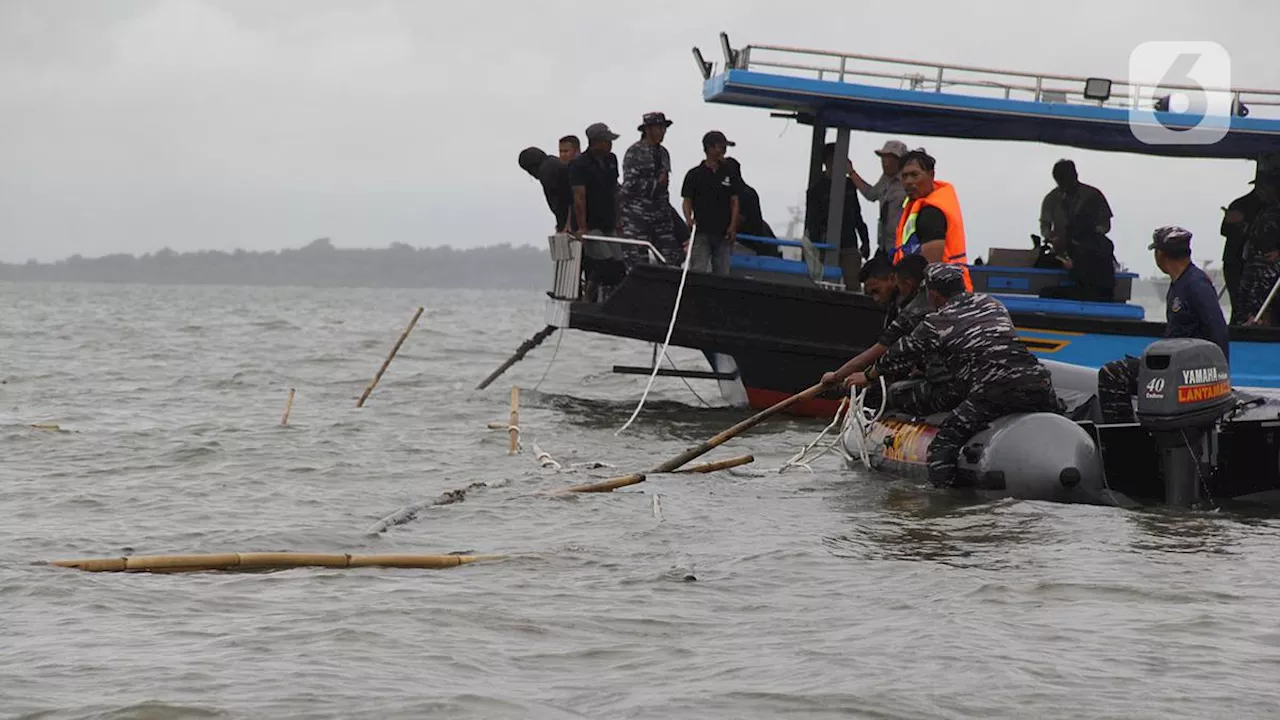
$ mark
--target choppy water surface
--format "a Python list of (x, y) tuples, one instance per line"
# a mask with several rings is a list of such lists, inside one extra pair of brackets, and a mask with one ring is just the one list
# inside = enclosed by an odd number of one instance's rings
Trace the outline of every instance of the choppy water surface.
[[(769, 473), (820, 429), (820, 423), (781, 419), (731, 443), (711, 457), (755, 453), (756, 465), (702, 477), (664, 476), (613, 494), (552, 498), (538, 492), (653, 465), (745, 416), (742, 411), (704, 408), (679, 380), (661, 378), (641, 419), (621, 439), (613, 434), (630, 413), (646, 378), (610, 374), (612, 364), (645, 364), (650, 346), (569, 332), (540, 390), (533, 392), (555, 348), (555, 336), (486, 392), (471, 388), (541, 324), (541, 298), (535, 293), (26, 285), (2, 285), (0, 393), (0, 715), (47, 718), (481, 718), (866, 717), (885, 718), (1274, 717), (1280, 668), (1280, 522), (1202, 514), (1161, 514), (1016, 502), (964, 506), (937, 492), (845, 471), (828, 455), (810, 472)], [(136, 554), (269, 550), (369, 553), (469, 551), (512, 555), (509, 560), (442, 571), (300, 569), (266, 574), (101, 575), (30, 564), (32, 560)], [(374, 521), (400, 507), (476, 481), (508, 481), (373, 538), (364, 533)], [(428, 310), (364, 409), (354, 403), (419, 303)], [(512, 383), (522, 385), (523, 454), (508, 457), (505, 434), (484, 427), (505, 418)], [(529, 448), (535, 441), (564, 465), (601, 461), (616, 467), (557, 471), (540, 468)], [(289, 427), (278, 424), (289, 387), (298, 388)], [(718, 404), (714, 383), (694, 382), (694, 390)], [(680, 351), (679, 363), (704, 368), (696, 353)]]

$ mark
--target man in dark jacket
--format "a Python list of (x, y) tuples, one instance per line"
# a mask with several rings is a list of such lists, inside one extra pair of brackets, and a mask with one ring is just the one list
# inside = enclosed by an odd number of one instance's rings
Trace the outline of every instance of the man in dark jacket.
[(1280, 317), (1280, 311), (1273, 306), (1263, 308), (1266, 299), (1280, 277), (1280, 173), (1259, 174), (1255, 182), (1255, 191), (1260, 199), (1261, 207), (1246, 231), (1247, 246), (1246, 263), (1242, 271), (1240, 289), (1242, 321), (1251, 325), (1255, 317), (1261, 315), (1260, 323), (1276, 325)]
[(840, 265), (846, 287), (855, 288), (862, 260), (871, 256), (869, 230), (862, 216), (856, 183), (847, 175), (849, 166), (846, 158), (841, 164), (842, 170), (841, 179), (844, 184), (843, 215), (840, 238), (827, 238), (833, 168), (835, 164), (835, 143), (828, 143), (824, 148), (824, 172), (807, 190), (805, 225), (808, 239), (816, 243), (827, 243), (839, 248)]
[(1050, 373), (1017, 338), (1013, 322), (1003, 304), (986, 294), (966, 292), (962, 267), (953, 264), (933, 263), (926, 268), (926, 288), (935, 312), (924, 317), (910, 334), (900, 339), (865, 373), (851, 375), (850, 384), (863, 385), (882, 376), (888, 381), (904, 379), (931, 356), (940, 358), (946, 363), (959, 392), (965, 398), (944, 420), (928, 448), (928, 477), (935, 486), (943, 487), (955, 485), (955, 467), (962, 444), (992, 421), (1012, 413), (1048, 412), (1061, 413), (1065, 408), (1055, 394)]
[[(1177, 226), (1166, 226), (1154, 230), (1151, 246), (1157, 266), (1172, 279), (1167, 293), (1166, 324), (1165, 338), (1196, 338), (1217, 343), (1229, 360), (1228, 328), (1211, 281), (1191, 260), (1191, 232)], [(1140, 358), (1128, 357), (1108, 363), (1098, 370), (1098, 399), (1104, 423), (1135, 423), (1132, 398), (1137, 392), (1137, 383), (1141, 362)]]
[(1242, 306), (1244, 298), (1240, 291), (1240, 287), (1243, 271), (1247, 261), (1247, 230), (1264, 206), (1256, 190), (1252, 190), (1247, 194), (1232, 201), (1224, 210), (1224, 218), (1220, 227), (1220, 233), (1225, 239), (1222, 258), (1223, 279), (1231, 306), (1230, 325), (1241, 325), (1250, 319), (1244, 315)]
[(759, 196), (756, 190), (745, 183), (742, 177), (740, 162), (732, 157), (726, 157), (724, 161), (727, 167), (739, 178), (739, 189), (740, 220), (738, 243), (750, 249), (758, 255), (778, 257), (783, 257), (778, 246), (740, 238), (742, 234), (775, 239), (775, 234), (763, 217)]
[(573, 203), (573, 195), (570, 187), (568, 165), (558, 157), (551, 157), (539, 148), (529, 147), (521, 151), (518, 160), (520, 167), (541, 184), (547, 204), (555, 218), (555, 233), (568, 231)]

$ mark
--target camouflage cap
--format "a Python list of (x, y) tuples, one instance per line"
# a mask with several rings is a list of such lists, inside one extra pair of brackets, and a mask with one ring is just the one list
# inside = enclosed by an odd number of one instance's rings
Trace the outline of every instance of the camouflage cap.
[(942, 292), (953, 292), (959, 289), (964, 289), (965, 285), (963, 269), (959, 265), (936, 262), (928, 265), (925, 271), (925, 283), (928, 288)]
[(1152, 241), (1147, 249), (1172, 250), (1186, 250), (1190, 248), (1192, 233), (1181, 226), (1163, 226), (1158, 228), (1153, 232)]

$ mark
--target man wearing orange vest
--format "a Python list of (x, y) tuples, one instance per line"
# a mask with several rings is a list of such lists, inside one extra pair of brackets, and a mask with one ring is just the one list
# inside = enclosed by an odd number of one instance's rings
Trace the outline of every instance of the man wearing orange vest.
[(967, 267), (966, 244), (961, 210), (953, 185), (934, 178), (935, 159), (920, 148), (909, 152), (902, 157), (900, 177), (907, 196), (899, 223), (895, 245), (894, 264), (910, 254), (921, 254), (930, 262), (940, 262), (959, 265), (962, 269), (966, 291), (973, 292), (973, 286)]

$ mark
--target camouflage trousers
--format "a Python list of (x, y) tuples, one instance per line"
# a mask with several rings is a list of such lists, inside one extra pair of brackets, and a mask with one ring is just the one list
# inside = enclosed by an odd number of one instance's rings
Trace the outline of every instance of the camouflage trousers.
[(1037, 380), (980, 388), (960, 403), (943, 422), (929, 446), (927, 461), (930, 482), (937, 487), (951, 487), (955, 485), (955, 469), (961, 449), (970, 438), (996, 420), (1009, 414), (1039, 412), (1063, 413), (1066, 409), (1055, 393), (1051, 382)]
[[(925, 417), (936, 413), (949, 412), (958, 406), (965, 398), (963, 390), (957, 383), (930, 382), (926, 380), (912, 380), (896, 383), (891, 388), (886, 408), (915, 417)], [(879, 403), (877, 386), (873, 397), (868, 397), (869, 402)]]
[[(629, 208), (624, 208), (621, 219), (622, 237), (638, 240), (644, 240), (653, 244), (669, 265), (682, 265), (684, 258), (683, 244), (677, 240), (672, 217), (669, 210), (664, 208), (651, 212), (644, 212)], [(644, 247), (630, 246), (626, 249), (630, 266), (647, 263), (648, 252)]]
[(1124, 359), (1113, 361), (1104, 365), (1098, 372), (1097, 393), (1103, 423), (1134, 423), (1135, 419), (1132, 398), (1136, 393), (1141, 364), (1141, 359), (1126, 355)]
[[(1238, 294), (1241, 300), (1241, 322), (1247, 321), (1257, 314), (1280, 275), (1280, 262), (1268, 262), (1263, 256), (1256, 256), (1248, 261), (1242, 273)], [(1273, 300), (1271, 308), (1273, 318), (1277, 317), (1275, 306), (1278, 302)], [(1233, 307), (1233, 317), (1237, 316)]]

